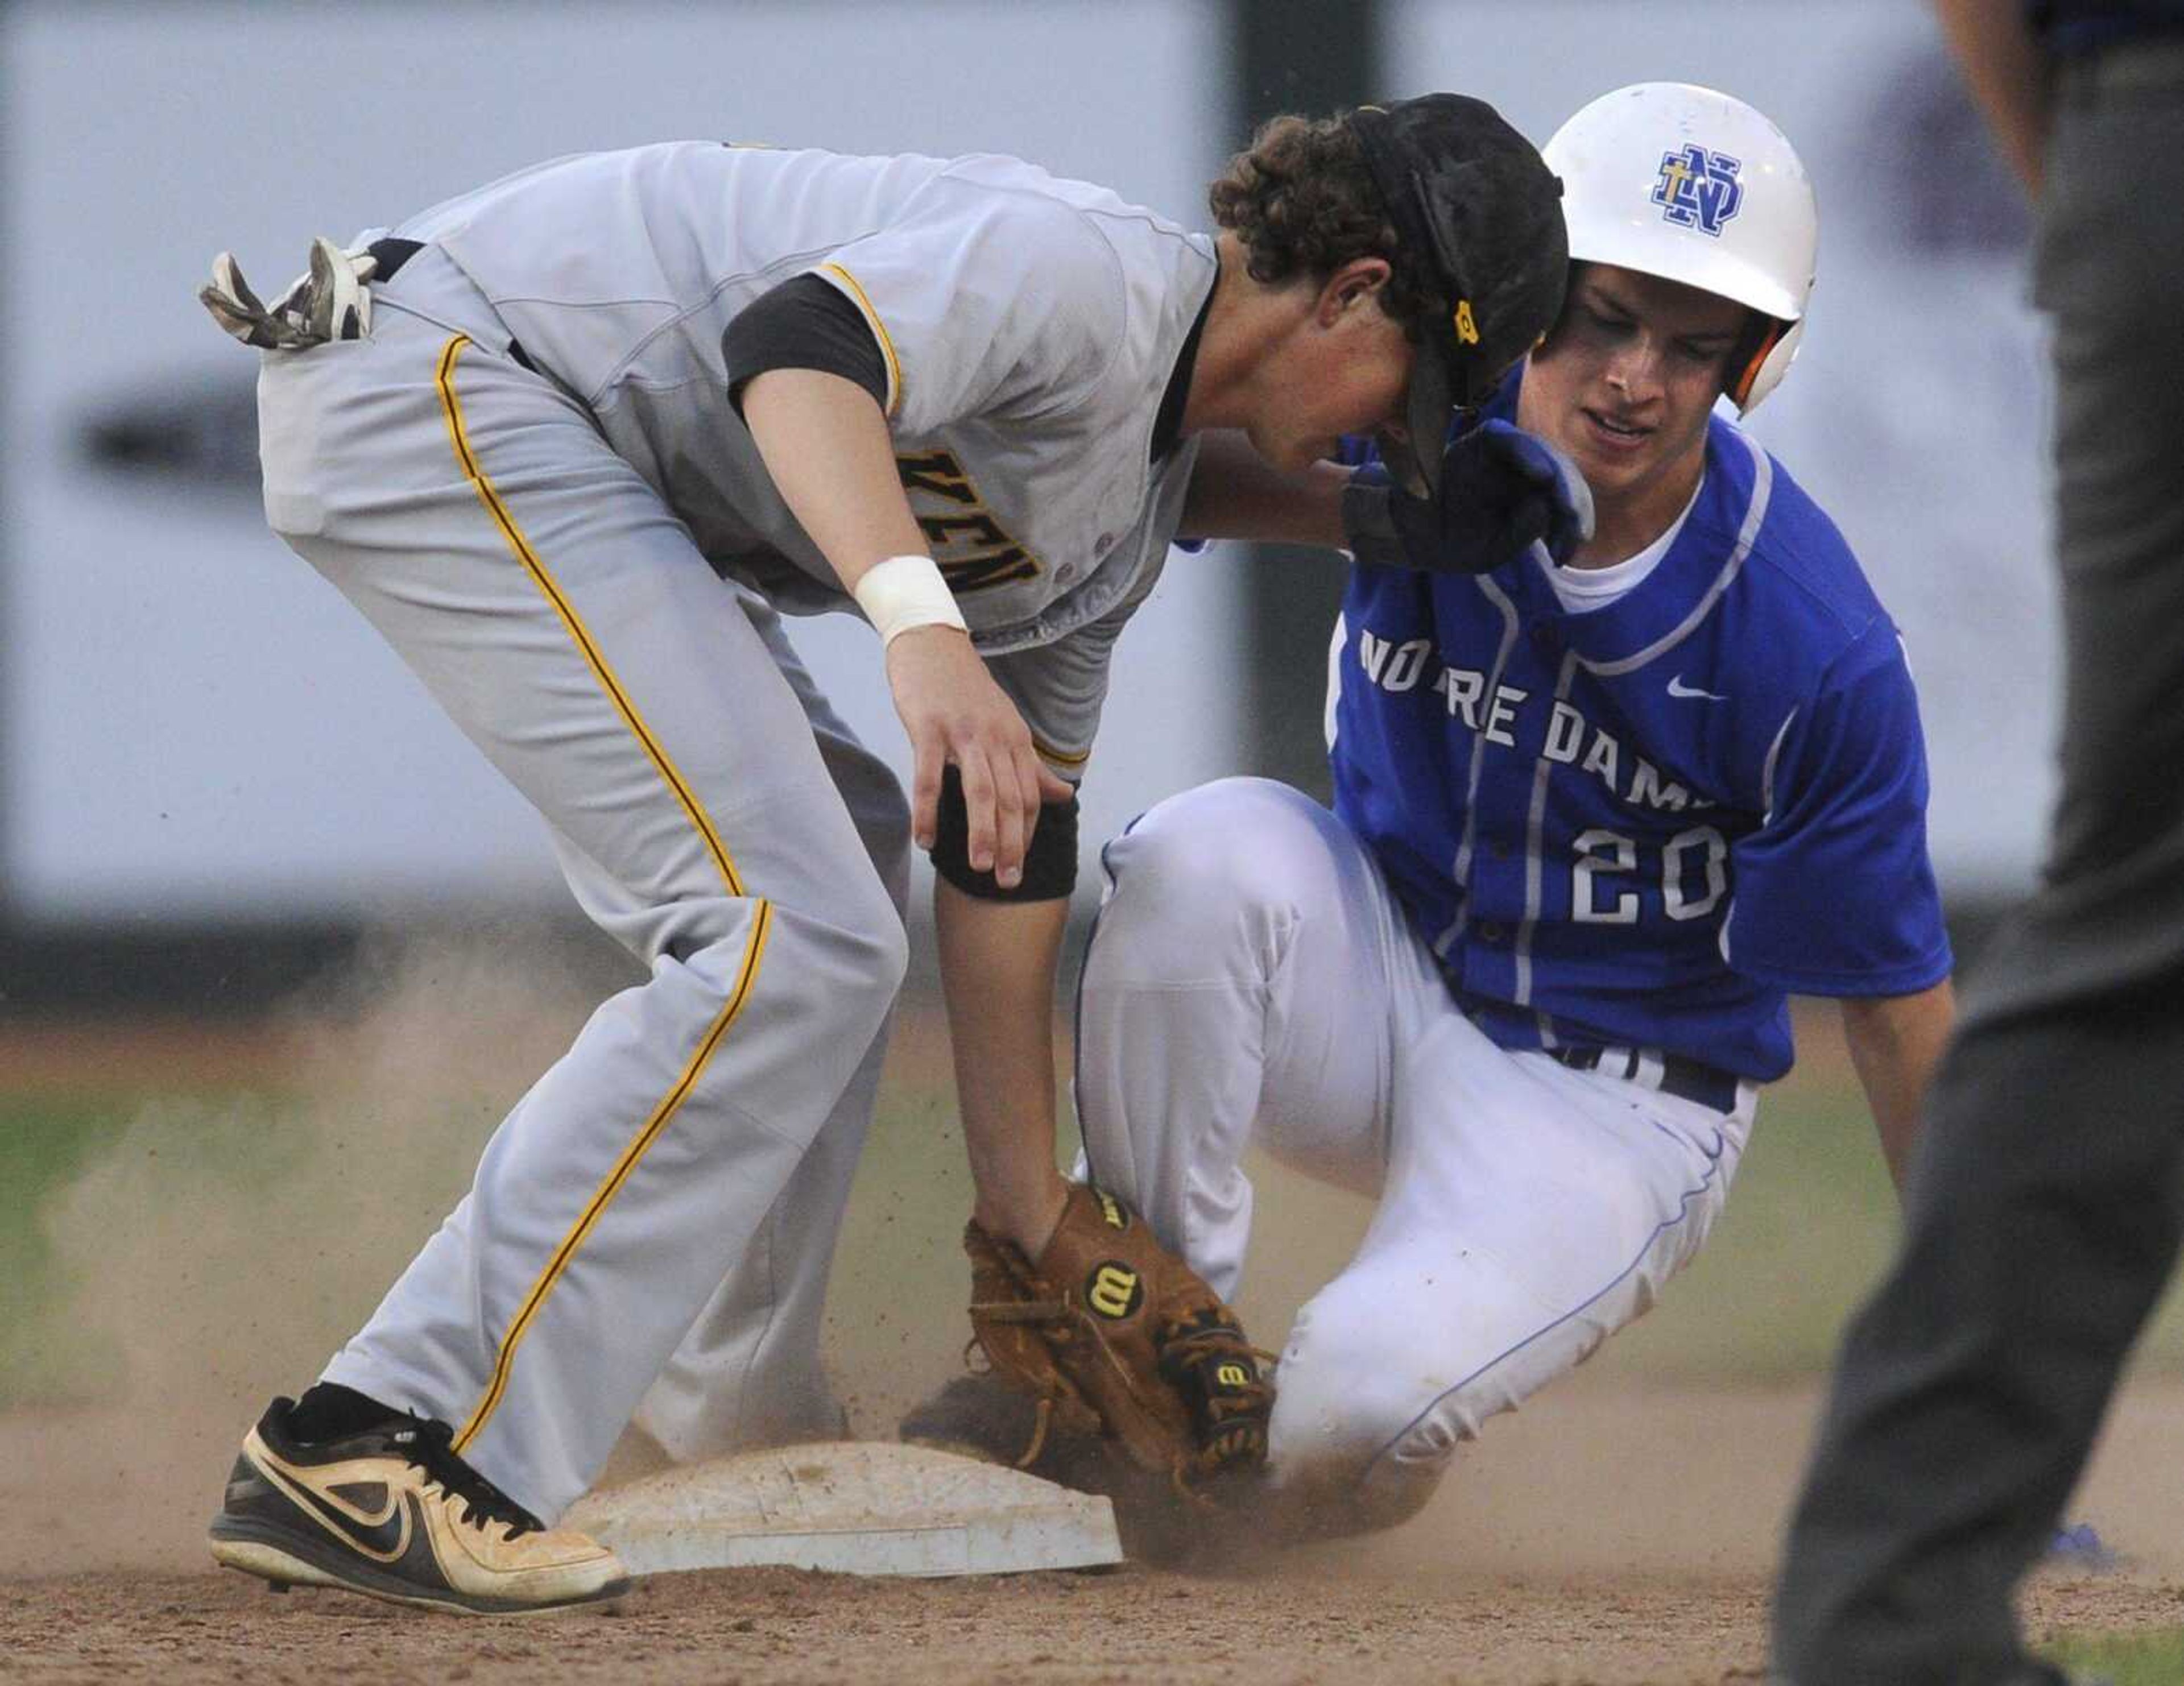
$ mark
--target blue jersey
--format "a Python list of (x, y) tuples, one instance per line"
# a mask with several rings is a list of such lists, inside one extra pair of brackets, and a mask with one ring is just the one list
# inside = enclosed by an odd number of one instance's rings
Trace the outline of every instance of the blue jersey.
[[(1630, 593), (1602, 607), (1566, 612), (1536, 554), (1478, 578), (1360, 565), (1352, 570), (1333, 659), (1330, 732), (1336, 811), (1371, 848), (1458, 1000), (1496, 1043), (1515, 1048), (1624, 1044), (1659, 1049), (1763, 1082), (1792, 1064), (1786, 993), (1867, 997), (1908, 993), (1940, 982), (1952, 965), (1924, 832), (1928, 781), (1914, 691), (1899, 637), (1836, 528), (1778, 465), (1738, 429), (1718, 416), (1710, 420), (1702, 487), (1665, 557)], [(1492, 413), (1513, 409), (1513, 381)]]

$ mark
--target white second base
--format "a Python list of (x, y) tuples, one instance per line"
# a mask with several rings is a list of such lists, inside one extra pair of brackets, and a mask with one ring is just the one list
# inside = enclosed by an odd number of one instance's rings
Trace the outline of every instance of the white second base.
[(678, 1467), (584, 1498), (562, 1521), (614, 1549), (632, 1574), (765, 1565), (821, 1569), (852, 1574), (941, 1577), (1106, 1566), (1123, 1561), (1112, 1507), (1106, 1498), (1078, 1493), (1017, 1471), (929, 1449), (890, 1443), (811, 1443)]

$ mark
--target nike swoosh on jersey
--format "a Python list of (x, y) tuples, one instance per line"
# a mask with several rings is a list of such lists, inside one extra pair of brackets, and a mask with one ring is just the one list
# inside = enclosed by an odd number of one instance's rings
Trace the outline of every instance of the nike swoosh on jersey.
[(1728, 700), (1724, 693), (1717, 693), (1684, 685), (1680, 674), (1671, 677), (1667, 687), (1668, 693), (1671, 698), (1712, 700)]
[(409, 1546), (413, 1513), (402, 1494), (388, 1487), (385, 1506), (375, 1516), (355, 1514), (340, 1500), (318, 1492), (304, 1481), (289, 1477), (286, 1471), (259, 1466), (264, 1475), (320, 1522), (360, 1551), (381, 1561), (392, 1562), (399, 1559)]

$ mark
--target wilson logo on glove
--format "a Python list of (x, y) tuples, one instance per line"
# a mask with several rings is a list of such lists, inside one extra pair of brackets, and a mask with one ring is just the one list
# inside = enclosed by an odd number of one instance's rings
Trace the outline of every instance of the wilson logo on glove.
[(1128, 1212), (1114, 1197), (1104, 1191), (1094, 1189), (1093, 1193), (1099, 1205), (1102, 1218), (1108, 1227), (1120, 1231), (1128, 1229), (1129, 1221)]
[(1111, 1260), (1100, 1263), (1086, 1283), (1086, 1300), (1097, 1313), (1118, 1322), (1133, 1315), (1143, 1303), (1143, 1285), (1139, 1273), (1120, 1262)]

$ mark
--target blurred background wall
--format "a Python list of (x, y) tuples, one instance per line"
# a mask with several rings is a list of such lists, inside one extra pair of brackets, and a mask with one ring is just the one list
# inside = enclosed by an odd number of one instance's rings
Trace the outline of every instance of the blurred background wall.
[[(348, 4), (16, 0), (0, 12), (0, 217), (8, 261), (0, 347), (0, 993), (15, 1007), (192, 988), (194, 1006), (248, 1005), (348, 942), (359, 926), (442, 908), (567, 912), (540, 829), (354, 615), (265, 531), (256, 504), (251, 356), (218, 336), (192, 297), (217, 248), (232, 248), (259, 284), (285, 281), (315, 232), (344, 237), (545, 155), (691, 135), (857, 150), (1006, 151), (1103, 182), (1179, 221), (1203, 225), (1203, 186), (1261, 115), (1451, 87), (1486, 96), (1537, 141), (1593, 94), (1641, 78), (1704, 81), (1752, 99), (1789, 131), (1816, 175), (1823, 211), (1821, 279), (1800, 364), (1753, 426), (1845, 528), (1904, 629), (1925, 707), (1935, 779), (1933, 838), (1946, 888), (1961, 905), (2008, 895), (2030, 880), (2046, 802), (2054, 676), (2046, 578), (2039, 331), (2023, 296), (2023, 214), (1957, 88), (1924, 8), (1885, 0), (633, 0), (608, 6), (479, 0)], [(1325, 558), (1179, 555), (1123, 644), (1115, 693), (1085, 794), (1087, 851), (1164, 793), (1242, 768), (1317, 781), (1322, 651), (1339, 571)], [(905, 765), (870, 632), (844, 616), (798, 625), (797, 641), (861, 732)]]

